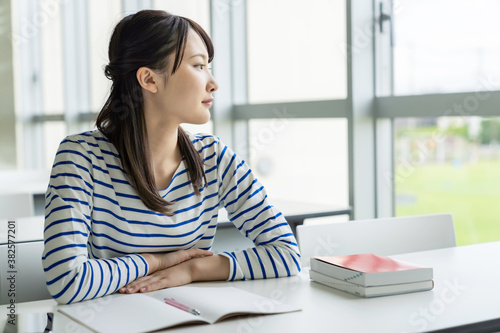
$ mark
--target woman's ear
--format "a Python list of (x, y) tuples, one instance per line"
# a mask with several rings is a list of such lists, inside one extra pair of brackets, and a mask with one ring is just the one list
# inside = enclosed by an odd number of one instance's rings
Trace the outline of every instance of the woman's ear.
[(152, 93), (156, 93), (158, 91), (158, 87), (156, 81), (157, 76), (155, 72), (153, 72), (150, 68), (144, 67), (142, 67), (137, 70), (136, 77), (141, 87), (146, 90)]

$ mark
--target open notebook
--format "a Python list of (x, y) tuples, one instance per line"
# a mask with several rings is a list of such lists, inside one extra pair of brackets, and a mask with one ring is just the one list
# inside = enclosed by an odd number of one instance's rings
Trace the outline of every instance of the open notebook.
[[(244, 314), (272, 314), (299, 311), (298, 307), (282, 303), (233, 287), (182, 287), (165, 289), (143, 294), (114, 294), (101, 298), (68, 305), (59, 306), (58, 310), (83, 325), (97, 332), (147, 332), (185, 324), (203, 323), (212, 324), (232, 316)], [(165, 299), (172, 304), (177, 304), (177, 306), (167, 304)]]

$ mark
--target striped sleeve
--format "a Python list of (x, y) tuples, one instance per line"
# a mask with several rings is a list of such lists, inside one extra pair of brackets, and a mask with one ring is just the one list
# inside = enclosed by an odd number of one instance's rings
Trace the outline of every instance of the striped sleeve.
[(229, 218), (242, 234), (254, 242), (256, 247), (236, 252), (225, 252), (221, 254), (230, 259), (230, 273), (229, 280), (270, 278), (295, 275), (301, 270), (299, 249), (295, 238), (287, 222), (281, 212), (269, 203), (267, 195), (263, 186), (254, 176), (247, 163), (241, 159), (225, 145), (219, 143), (218, 165), (219, 179), (219, 193), (221, 206), (226, 208)]
[(53, 298), (59, 303), (64, 304), (90, 299), (112, 293), (137, 278), (147, 274), (147, 264), (142, 256), (135, 254), (109, 259), (94, 259), (89, 256), (89, 233), (91, 233), (91, 220), (94, 186), (94, 164), (99, 158), (83, 140), (77, 140), (73, 137), (64, 140), (60, 145), (56, 155), (46, 196), (44, 239), (44, 249), (42, 259), (48, 289)]

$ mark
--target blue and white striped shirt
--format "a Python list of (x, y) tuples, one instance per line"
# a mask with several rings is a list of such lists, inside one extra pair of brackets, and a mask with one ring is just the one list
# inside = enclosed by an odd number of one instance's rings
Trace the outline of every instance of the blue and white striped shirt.
[(210, 135), (190, 135), (191, 140), (203, 159), (207, 182), (199, 195), (195, 195), (183, 159), (167, 188), (159, 192), (164, 199), (173, 203), (170, 207), (174, 214), (169, 216), (152, 211), (146, 207), (127, 180), (117, 150), (98, 130), (67, 137), (62, 141), (56, 155), (46, 196), (43, 264), (50, 293), (60, 303), (70, 303), (98, 297), (115, 292), (130, 282), (149, 273), (147, 263), (139, 253), (150, 252), (162, 252), (193, 248), (210, 249), (215, 236), (219, 207), (225, 207), (231, 220), (241, 233), (254, 242), (256, 247), (242, 251), (222, 253), (230, 260), (230, 274), (227, 280), (267, 278), (293, 275), (300, 271), (300, 257), (297, 244), (288, 224), (281, 213), (269, 203), (263, 187), (253, 175), (248, 165), (215, 137)]

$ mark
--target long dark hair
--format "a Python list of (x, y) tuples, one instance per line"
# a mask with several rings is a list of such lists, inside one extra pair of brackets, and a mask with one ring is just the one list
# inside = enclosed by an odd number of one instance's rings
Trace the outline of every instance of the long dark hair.
[[(123, 168), (142, 201), (151, 210), (165, 214), (171, 213), (167, 206), (171, 203), (163, 199), (157, 191), (152, 167), (143, 108), (143, 94), (136, 76), (137, 69), (145, 67), (161, 72), (167, 69), (169, 56), (175, 53), (171, 75), (175, 73), (182, 61), (189, 29), (193, 29), (202, 39), (206, 46), (211, 63), (214, 51), (212, 42), (206, 32), (194, 21), (162, 11), (152, 10), (144, 10), (125, 17), (115, 26), (109, 45), (109, 64), (105, 66), (105, 74), (112, 82), (110, 94), (96, 120), (96, 126), (115, 146), (120, 156)], [(199, 195), (205, 179), (202, 159), (185, 132), (179, 126), (178, 133), (178, 144), (186, 164), (188, 173), (196, 195)]]

